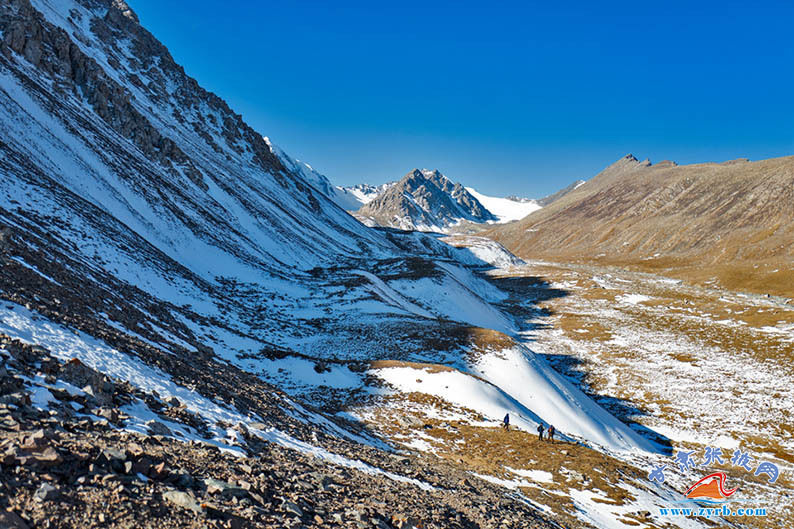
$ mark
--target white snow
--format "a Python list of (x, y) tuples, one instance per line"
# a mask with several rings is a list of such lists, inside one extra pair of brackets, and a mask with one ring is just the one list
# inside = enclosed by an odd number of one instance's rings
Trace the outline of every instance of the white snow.
[(299, 357), (288, 357), (283, 359), (263, 360), (261, 364), (266, 378), (273, 378), (277, 379), (283, 377), (287, 378), (286, 384), (299, 384), (305, 386), (309, 386), (337, 388), (352, 388), (359, 387), (362, 382), (359, 375), (351, 371), (346, 367), (334, 364), (327, 364), (325, 371), (319, 374), (315, 368), (315, 362)]
[[(514, 332), (514, 324), (499, 310), (485, 299), (504, 299), (504, 294), (481, 280), (476, 280), (468, 271), (455, 267), (445, 267), (443, 262), (438, 265), (446, 273), (440, 278), (427, 277), (416, 280), (402, 279), (390, 281), (389, 286), (413, 302), (439, 317), (508, 333)], [(460, 280), (462, 274), (474, 279), (469, 282)]]
[(491, 483), (513, 490), (517, 489), (519, 487), (529, 487), (532, 485), (526, 481), (521, 479), (509, 480), (504, 479), (478, 473), (472, 471), (471, 474)]
[(382, 184), (376, 186), (367, 184), (360, 184), (355, 186), (340, 188), (346, 192), (351, 194), (359, 201), (361, 205), (367, 204), (376, 198), (390, 187), (396, 183), (394, 182), (390, 182)]
[(484, 237), (468, 236), (455, 236), (442, 239), (441, 240), (456, 247), (460, 253), (459, 257), (461, 261), (469, 264), (478, 265), (486, 263), (500, 269), (507, 269), (517, 266), (521, 266), (525, 264), (523, 260), (517, 257), (499, 243), (490, 239)]
[[(577, 508), (576, 515), (579, 519), (598, 528), (609, 529), (635, 529), (637, 522), (622, 516), (644, 511), (650, 512), (653, 521), (662, 525), (673, 523), (681, 529), (705, 529), (714, 525), (704, 523), (695, 517), (663, 517), (659, 515), (659, 508), (677, 505), (672, 502), (681, 497), (670, 488), (654, 487), (655, 494), (646, 489), (641, 489), (627, 483), (621, 483), (620, 487), (624, 489), (635, 499), (622, 505), (611, 505), (612, 501), (599, 489), (585, 490), (569, 489), (569, 495)], [(719, 518), (712, 518), (712, 521), (723, 521)], [(620, 520), (626, 520), (625, 524)]]
[(372, 466), (359, 460), (352, 459), (328, 451), (321, 447), (314, 446), (294, 438), (279, 430), (275, 429), (261, 430), (251, 429), (251, 432), (264, 439), (306, 454), (310, 454), (320, 458), (331, 463), (355, 469), (365, 473), (385, 476), (395, 481), (399, 482), (412, 484), (425, 491), (432, 491), (437, 489), (428, 483), (416, 479), (403, 476), (387, 471)]
[(546, 471), (534, 469), (516, 469), (509, 467), (504, 467), (509, 471), (519, 476), (528, 478), (535, 482), (544, 483), (551, 483), (554, 481), (552, 473)]
[(466, 187), (466, 190), (473, 196), (489, 211), (499, 218), (499, 223), (504, 223), (522, 219), (534, 211), (542, 208), (536, 201), (520, 202), (504, 198), (493, 197), (481, 194), (471, 187)]
[(388, 285), (382, 280), (373, 274), (362, 270), (353, 270), (352, 273), (359, 275), (365, 278), (369, 281), (368, 289), (382, 301), (389, 305), (411, 314), (426, 318), (435, 319), (434, 315), (407, 299)]

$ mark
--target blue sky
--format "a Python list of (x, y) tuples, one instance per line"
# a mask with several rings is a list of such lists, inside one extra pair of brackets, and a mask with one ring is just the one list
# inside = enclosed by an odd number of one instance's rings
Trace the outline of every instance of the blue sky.
[(756, 159), (794, 154), (794, 3), (668, 2), (398, 2), (296, 2), (127, 0), (146, 27), (170, 49), (175, 59), (205, 87), (221, 96), (258, 131), (270, 137), (292, 155), (311, 164), (339, 185), (394, 180), (414, 167), (437, 168), (454, 179), (489, 194), (540, 197), (581, 178), (588, 178), (627, 152), (656, 161), (667, 159), (687, 163), (747, 157)]

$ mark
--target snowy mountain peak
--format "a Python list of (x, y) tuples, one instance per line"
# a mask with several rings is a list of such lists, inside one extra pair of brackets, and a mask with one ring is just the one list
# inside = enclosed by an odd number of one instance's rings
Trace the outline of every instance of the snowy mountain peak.
[(461, 185), (450, 180), (438, 170), (418, 169), (414, 168), (399, 181), (362, 207), (356, 214), (367, 223), (376, 224), (404, 229), (426, 231), (445, 231), (451, 226), (463, 221), (486, 222), (498, 219)]
[[(584, 181), (578, 180), (560, 191), (541, 199), (520, 198), (515, 196), (504, 198), (489, 196), (481, 193), (472, 187), (466, 187), (451, 180), (438, 169), (414, 168), (398, 182), (385, 184), (377, 188), (363, 184), (345, 189), (357, 196), (365, 206), (355, 214), (368, 225), (380, 225), (408, 229), (415, 229), (444, 232), (464, 220), (477, 223), (504, 223), (518, 220), (549, 204), (582, 185)], [(384, 193), (393, 188), (391, 195)], [(435, 212), (433, 208), (439, 208), (442, 212)], [(440, 195), (446, 195), (446, 200)]]

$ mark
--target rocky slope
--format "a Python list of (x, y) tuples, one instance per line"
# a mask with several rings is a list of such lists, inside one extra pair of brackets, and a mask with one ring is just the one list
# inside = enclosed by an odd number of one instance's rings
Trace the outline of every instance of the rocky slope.
[[(543, 207), (547, 206), (556, 201), (585, 184), (587, 182), (584, 180), (577, 180), (564, 188), (558, 191), (547, 196), (537, 200), (538, 205)], [(526, 198), (521, 200), (527, 200)]]
[(637, 266), (645, 269), (664, 270), (705, 281), (717, 278), (727, 286), (791, 296), (794, 274), (790, 264), (794, 258), (794, 207), (794, 156), (753, 162), (745, 160), (680, 166), (668, 160), (655, 165), (627, 155), (578, 188), (514, 225), (495, 228), (488, 234), (522, 257), (539, 257), (564, 260), (579, 259)]
[(333, 185), (327, 177), (317, 171), (309, 164), (295, 159), (290, 156), (282, 149), (273, 143), (269, 138), (265, 137), (265, 141), (268, 145), (272, 153), (277, 156), (282, 163), (293, 172), (297, 174), (305, 181), (344, 210), (349, 211), (357, 210), (365, 203), (362, 199), (363, 196), (356, 187), (351, 190), (338, 186)]
[(460, 184), (452, 182), (437, 170), (424, 170), (414, 169), (396, 183), (358, 210), (355, 214), (370, 224), (393, 227), (409, 230), (432, 231), (442, 231), (451, 225), (462, 221), (483, 222), (498, 220), (495, 216), (490, 212)]

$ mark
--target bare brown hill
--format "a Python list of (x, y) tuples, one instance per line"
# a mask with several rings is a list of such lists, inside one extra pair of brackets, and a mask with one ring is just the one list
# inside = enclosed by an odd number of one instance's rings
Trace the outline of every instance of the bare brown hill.
[(653, 165), (648, 161), (640, 162), (630, 154), (608, 167), (592, 179), (555, 202), (514, 224), (497, 227), (485, 233), (522, 257), (596, 262), (637, 268), (700, 281), (717, 280), (725, 287), (786, 296), (794, 296), (794, 156), (751, 162), (745, 159), (681, 166), (668, 161)]

